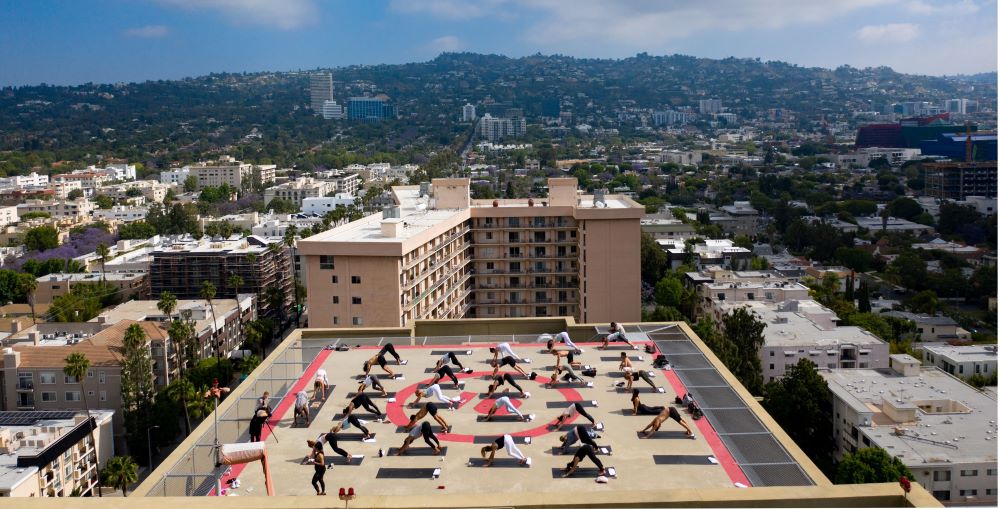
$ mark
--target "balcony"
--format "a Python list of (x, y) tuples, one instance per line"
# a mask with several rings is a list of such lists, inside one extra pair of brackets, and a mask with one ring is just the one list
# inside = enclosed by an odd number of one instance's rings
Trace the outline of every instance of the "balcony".
[(20, 381), (17, 386), (17, 391), (32, 391), (34, 390), (32, 382), (26, 382)]

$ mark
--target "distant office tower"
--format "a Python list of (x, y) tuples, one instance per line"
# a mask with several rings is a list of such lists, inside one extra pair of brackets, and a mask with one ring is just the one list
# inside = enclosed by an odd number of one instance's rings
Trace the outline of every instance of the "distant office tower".
[(462, 113), (462, 122), (470, 122), (475, 121), (477, 117), (476, 113), (476, 109), (474, 105), (468, 103), (463, 106)]
[(717, 99), (707, 99), (705, 100), (699, 100), (699, 112), (702, 114), (714, 114), (722, 112), (722, 107), (721, 100)]
[(375, 97), (353, 97), (349, 99), (347, 111), (347, 118), (353, 120), (377, 121), (395, 118), (396, 114), (395, 107), (390, 104), (387, 96), (382, 95)]
[(974, 113), (978, 110), (978, 104), (976, 101), (965, 99), (951, 99), (943, 101), (942, 108), (947, 113), (963, 114)]
[(507, 137), (515, 137), (523, 135), (526, 130), (526, 122), (523, 117), (503, 118), (497, 118), (487, 113), (481, 118), (478, 130), (481, 137), (491, 142), (495, 142)]
[(342, 119), (346, 118), (346, 113), (344, 107), (335, 101), (323, 101), (322, 114), (323, 118), (327, 120), (334, 119)]
[(315, 114), (321, 114), (324, 102), (333, 100), (333, 94), (332, 73), (315, 73), (310, 76), (310, 105)]

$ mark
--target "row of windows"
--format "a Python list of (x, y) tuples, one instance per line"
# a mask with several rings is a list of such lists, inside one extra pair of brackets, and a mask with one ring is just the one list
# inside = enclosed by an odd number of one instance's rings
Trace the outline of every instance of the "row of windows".
[[(351, 276), (351, 283), (354, 284), (361, 284), (361, 277), (359, 276)], [(338, 276), (334, 275), (335, 276), (331, 276), (331, 283), (334, 284), (338, 284), (339, 282)]]
[[(58, 397), (57, 392), (51, 391), (43, 391), (41, 394), (41, 402), (58, 402)], [(77, 402), (81, 401), (81, 395), (80, 391), (66, 391), (64, 394), (64, 401), (69, 402)], [(107, 401), (107, 392), (103, 390), (99, 392), (99, 401)], [(94, 396), (93, 391), (89, 391), (87, 395)]]
[[(361, 317), (352, 317), (352, 325), (356, 326), (360, 326), (364, 324)], [(333, 316), (333, 325), (339, 325), (339, 316)]]
[[(57, 384), (57, 375), (53, 372), (41, 372), (39, 375), (39, 383), (43, 385)], [(18, 373), (18, 378), (22, 387), (33, 382), (33, 373)], [(64, 384), (76, 384), (80, 383), (76, 376), (72, 376), (64, 375)], [(107, 378), (105, 371), (99, 371), (99, 383), (104, 384)], [(87, 377), (94, 378), (94, 370), (88, 370)]]
[[(362, 303), (362, 298), (360, 297), (352, 297), (352, 304), (357, 305), (363, 304)], [(340, 301), (339, 296), (332, 296), (332, 303), (335, 304), (339, 304)]]

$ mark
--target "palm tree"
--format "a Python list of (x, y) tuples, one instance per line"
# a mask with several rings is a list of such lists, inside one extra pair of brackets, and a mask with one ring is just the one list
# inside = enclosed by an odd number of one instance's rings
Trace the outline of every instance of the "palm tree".
[(108, 461), (102, 473), (102, 481), (116, 489), (122, 489), (123, 496), (127, 496), (127, 487), (138, 481), (138, 466), (132, 457), (128, 456), (115, 456)]
[(163, 389), (163, 394), (167, 399), (183, 408), (185, 419), (185, 436), (190, 435), (191, 429), (191, 413), (189, 408), (193, 402), (201, 399), (198, 392), (193, 384), (188, 379), (180, 378), (173, 381)]
[(89, 370), (90, 362), (86, 355), (80, 352), (74, 352), (64, 359), (65, 364), (63, 370), (65, 375), (71, 377), (75, 377), (80, 386), (80, 390), (86, 412), (88, 425), (90, 429), (90, 437), (92, 445), (96, 450), (97, 445), (94, 433), (94, 427), (91, 421), (91, 417), (86, 392), (84, 388), (84, 382)]
[(213, 320), (213, 324), (212, 341), (216, 351), (217, 368), (219, 369), (219, 375), (221, 379), (221, 339), (216, 339), (215, 334), (222, 330), (217, 324), (217, 320), (212, 301), (216, 295), (216, 287), (209, 281), (203, 281), (199, 294), (202, 299), (206, 300), (210, 308)]
[(168, 322), (173, 322), (172, 314), (178, 304), (178, 298), (171, 292), (166, 290), (161, 292), (157, 306), (158, 310), (166, 314), (168, 318)]
[(35, 312), (35, 292), (37, 288), (37, 280), (32, 274), (23, 274), (19, 276), (18, 284), (20, 291), (24, 293), (30, 307), (32, 316), (33, 324), (37, 324), (37, 318)]
[(106, 261), (110, 253), (108, 246), (102, 242), (97, 246), (96, 250), (96, 254), (100, 257), (102, 269), (102, 284), (106, 283), (105, 271), (105, 267)]

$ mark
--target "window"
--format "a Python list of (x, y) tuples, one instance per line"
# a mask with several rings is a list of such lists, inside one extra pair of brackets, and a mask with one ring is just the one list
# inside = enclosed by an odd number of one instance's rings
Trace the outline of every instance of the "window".
[(486, 265), (486, 269), (489, 270), (494, 270), (495, 268), (494, 262), (487, 262)]
[(331, 284), (338, 284), (338, 278), (335, 274), (334, 276), (331, 276)]
[(104, 371), (100, 371), (99, 374), (99, 383), (102, 384), (106, 383), (106, 374)]
[(352, 297), (352, 304), (357, 305), (358, 305), (362, 304), (362, 300), (361, 297)]
[(40, 384), (56, 384), (56, 377), (54, 373), (50, 372), (44, 372), (39, 374)]
[(93, 378), (94, 376), (94, 370), (90, 369), (88, 369), (87, 373), (87, 377), (89, 378)]
[(361, 284), (361, 277), (359, 276), (351, 276), (351, 283), (354, 284)]
[(951, 481), (951, 471), (934, 471), (933, 476), (933, 481)]
[(76, 384), (80, 382), (76, 376), (71, 376), (65, 375), (64, 378), (64, 383), (67, 384)]
[(969, 489), (967, 490), (960, 490), (960, 496), (975, 496), (979, 493), (977, 489)]
[(536, 306), (536, 310), (535, 312), (536, 316), (546, 316), (546, 307), (544, 306)]
[(996, 476), (997, 474), (997, 469), (987, 469), (986, 471), (986, 475), (989, 476)]
[(725, 294), (723, 293), (718, 293), (717, 296), (717, 300), (722, 301), (726, 300), (725, 299)]
[(332, 303), (335, 304), (339, 304), (339, 296), (332, 296)]
[(772, 350), (773, 351), (769, 351), (769, 356), (772, 357), (774, 356), (774, 351)]
[(996, 489), (987, 488), (986, 490), (985, 488), (985, 495), (987, 496), (991, 496), (996, 495)]
[(320, 270), (332, 270), (335, 268), (334, 257), (333, 255), (319, 255)]
[(337, 316), (333, 316), (333, 323), (334, 325), (338, 325), (339, 323), (339, 317)]
[(493, 239), (493, 235), (492, 232), (487, 232), (485, 235), (485, 239), (487, 240), (491, 240)]
[(79, 391), (65, 391), (65, 399), (67, 402), (76, 401), (81, 401), (81, 396)]
[(775, 365), (773, 364), (769, 364), (769, 369), (773, 370), (775, 369)]
[(56, 392), (42, 392), (41, 395), (41, 401), (44, 402), (56, 402), (57, 400), (57, 396)]
[(356, 326), (362, 325), (362, 318), (360, 317), (352, 317), (352, 324)]
[(107, 399), (107, 392), (103, 390), (99, 391), (99, 400), (102, 401), (106, 401)]
[(747, 296), (747, 300), (754, 300), (755, 296), (755, 294), (753, 293), (747, 293), (746, 296)]
[(973, 469), (975, 470), (961, 470), (960, 472), (960, 476), (965, 477), (973, 477), (978, 476), (978, 470)]

